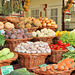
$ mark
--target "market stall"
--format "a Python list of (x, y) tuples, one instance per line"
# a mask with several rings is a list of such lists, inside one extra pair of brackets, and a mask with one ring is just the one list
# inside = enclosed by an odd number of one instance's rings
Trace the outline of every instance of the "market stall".
[[(0, 67), (1, 67), (0, 71), (0, 75), (71, 75), (72, 72), (75, 71), (75, 29), (71, 31), (57, 31), (58, 28), (56, 22), (52, 19), (48, 19), (46, 16), (45, 18), (41, 17), (37, 18), (31, 17), (24, 18), (26, 17), (13, 17), (7, 16), (9, 17), (3, 17), (5, 18), (0, 17)], [(28, 7), (30, 4), (30, 0), (22, 0), (23, 9), (27, 12), (29, 11), (28, 8)], [(69, 0), (70, 2), (73, 0)], [(24, 7), (24, 3), (25, 1), (25, 5)]]

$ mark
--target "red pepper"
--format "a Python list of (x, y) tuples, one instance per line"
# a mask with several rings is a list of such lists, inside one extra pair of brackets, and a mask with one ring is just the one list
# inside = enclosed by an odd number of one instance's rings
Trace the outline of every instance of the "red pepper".
[(55, 49), (57, 47), (53, 44), (51, 44), (50, 47), (51, 49)]
[(58, 46), (58, 44), (55, 44), (55, 50)]
[(64, 46), (59, 45), (56, 49), (57, 50), (64, 50), (65, 49)]
[(57, 46), (56, 50), (60, 50), (60, 46)]
[(64, 46), (60, 46), (60, 50), (65, 50), (65, 47)]
[(60, 41), (59, 40), (57, 44), (63, 46), (66, 44), (61, 40)]
[(66, 45), (65, 43), (65, 48), (71, 45), (68, 43)]

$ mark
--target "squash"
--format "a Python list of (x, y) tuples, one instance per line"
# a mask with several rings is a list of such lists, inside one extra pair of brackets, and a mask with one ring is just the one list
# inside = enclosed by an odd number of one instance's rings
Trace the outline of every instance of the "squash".
[(4, 27), (4, 25), (1, 21), (0, 23), (0, 29), (1, 31)]

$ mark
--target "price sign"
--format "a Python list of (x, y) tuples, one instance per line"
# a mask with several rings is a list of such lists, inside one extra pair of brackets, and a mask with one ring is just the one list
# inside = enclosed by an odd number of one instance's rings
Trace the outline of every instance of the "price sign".
[(10, 74), (11, 71), (15, 71), (14, 70), (12, 65), (8, 66), (1, 66), (1, 71), (2, 75)]
[(69, 46), (66, 48), (70, 51), (74, 51), (75, 49), (74, 47), (70, 46)]

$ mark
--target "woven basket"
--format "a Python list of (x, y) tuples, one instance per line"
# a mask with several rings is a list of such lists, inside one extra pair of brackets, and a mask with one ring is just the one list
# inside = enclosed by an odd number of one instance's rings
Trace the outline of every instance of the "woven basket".
[(29, 41), (34, 38), (26, 38), (24, 39), (6, 39), (6, 47), (9, 48), (13, 53), (15, 48), (19, 43), (23, 42), (26, 43), (26, 41)]
[(39, 41), (48, 42), (46, 43), (51, 44), (52, 40), (54, 37), (34, 37), (33, 40), (34, 42)]
[[(32, 28), (23, 28), (26, 29), (29, 31), (27, 32), (31, 32), (30, 33), (35, 31), (39, 28), (38, 27), (34, 27)], [(15, 26), (16, 29), (20, 29), (20, 28)]]
[(0, 22), (6, 23), (7, 21), (7, 20), (1, 17), (0, 18)]
[(70, 75), (73, 70), (74, 72), (75, 69), (72, 69), (67, 71), (63, 71), (53, 72), (46, 71), (44, 72), (39, 70), (41, 69), (37, 68), (33, 70), (33, 72), (38, 74), (41, 75)]
[(52, 53), (42, 54), (32, 54), (22, 53), (18, 53), (20, 57), (21, 65), (21, 66), (26, 68), (29, 69), (33, 69), (37, 67), (39, 67), (37, 66), (45, 63), (45, 61), (46, 57)]
[[(0, 63), (0, 68), (2, 66), (6, 66), (10, 65), (12, 61), (14, 61), (18, 58), (18, 54), (17, 53), (13, 53), (16, 55), (14, 57), (7, 60), (1, 60)], [(1, 75), (1, 69), (0, 71), (0, 75)]]
[(62, 54), (66, 53), (67, 52), (68, 52), (67, 48), (66, 50), (51, 50), (51, 55), (49, 59), (50, 62), (57, 63), (61, 60)]
[(54, 31), (57, 31), (55, 30), (59, 28), (55, 28), (50, 26), (51, 27), (39, 27), (39, 31), (40, 30), (44, 28), (51, 29)]

